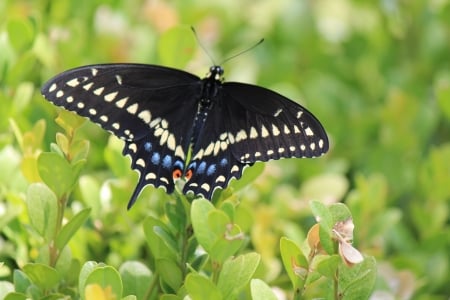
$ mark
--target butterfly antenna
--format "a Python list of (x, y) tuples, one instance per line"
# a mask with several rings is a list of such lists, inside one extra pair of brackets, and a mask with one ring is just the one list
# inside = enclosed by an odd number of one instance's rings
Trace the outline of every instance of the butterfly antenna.
[(263, 42), (264, 42), (264, 38), (263, 38), (257, 42), (257, 43), (250, 47), (234, 55), (233, 55), (222, 61), (220, 65), (221, 65), (230, 60), (247, 52), (248, 52), (253, 49), (259, 45)]
[(205, 46), (204, 46), (199, 38), (197, 33), (194, 27), (192, 26), (191, 25), (191, 29), (196, 39), (198, 44), (199, 44), (202, 49), (210, 59), (213, 64), (216, 65), (216, 64), (213, 58), (207, 50)]

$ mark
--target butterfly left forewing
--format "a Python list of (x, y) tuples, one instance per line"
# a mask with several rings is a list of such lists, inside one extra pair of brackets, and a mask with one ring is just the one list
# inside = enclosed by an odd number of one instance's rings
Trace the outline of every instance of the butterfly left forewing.
[(144, 186), (149, 184), (158, 187), (162, 187), (170, 194), (174, 189), (173, 172), (182, 172), (189, 145), (189, 132), (196, 113), (196, 105), (200, 87), (199, 78), (186, 72), (168, 68), (149, 65), (129, 64), (108, 64), (82, 67), (67, 71), (56, 76), (47, 82), (41, 90), (45, 98), (57, 105), (86, 117), (125, 141), (123, 153), (131, 158), (132, 168), (140, 173), (139, 181), (131, 198), (129, 206), (133, 203)]

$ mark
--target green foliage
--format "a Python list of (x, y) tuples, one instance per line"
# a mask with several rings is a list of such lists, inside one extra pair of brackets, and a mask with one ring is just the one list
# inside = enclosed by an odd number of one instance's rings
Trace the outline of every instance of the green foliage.
[[(447, 299), (450, 292), (449, 238), (450, 112), (450, 51), (448, 41), (449, 1), (372, 2), (368, 1), (264, 1), (256, 3), (237, 1), (18, 1), (0, 1), (0, 299), (212, 299), (274, 299), (281, 298), (366, 299), (370, 297), (408, 299)], [(124, 209), (138, 178), (121, 154), (123, 144), (94, 125), (69, 112), (55, 108), (40, 96), (40, 87), (50, 77), (66, 69), (87, 64), (111, 62), (142, 62), (180, 68), (202, 76), (212, 63), (191, 32), (190, 25), (195, 27), (200, 40), (217, 64), (264, 37), (264, 44), (224, 64), (227, 80), (254, 83), (271, 88), (303, 104), (323, 122), (333, 146), (327, 156), (312, 160), (287, 160), (248, 167), (242, 179), (215, 194), (212, 202), (187, 198), (177, 192), (169, 196), (161, 190), (147, 187), (129, 212)]]

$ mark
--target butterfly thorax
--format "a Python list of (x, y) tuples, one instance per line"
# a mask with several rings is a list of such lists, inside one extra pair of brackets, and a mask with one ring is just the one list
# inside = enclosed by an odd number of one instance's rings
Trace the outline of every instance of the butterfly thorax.
[(198, 107), (196, 116), (194, 120), (192, 135), (191, 141), (192, 145), (195, 145), (208, 116), (208, 114), (216, 103), (222, 87), (222, 79), (223, 71), (222, 67), (218, 66), (212, 66), (209, 73), (202, 81), (202, 87), (198, 103)]

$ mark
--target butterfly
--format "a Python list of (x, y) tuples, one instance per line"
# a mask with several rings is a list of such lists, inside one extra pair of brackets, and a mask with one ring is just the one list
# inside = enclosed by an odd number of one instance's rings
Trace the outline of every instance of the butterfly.
[(184, 178), (185, 184), (182, 190), (184, 194), (192, 193), (210, 200), (216, 189), (225, 189), (232, 178), (239, 179), (242, 175), (244, 168), (256, 162), (288, 158), (319, 157), (328, 151), (329, 143), (325, 130), (316, 117), (302, 106), (271, 90), (259, 86), (236, 82), (223, 82), (224, 69), (217, 65), (211, 67), (207, 76), (202, 79), (188, 72), (163, 66), (142, 64), (99, 64), (80, 67), (60, 73), (44, 84), (41, 91), (44, 97), (54, 104), (87, 118), (124, 141), (123, 154), (131, 157), (131, 167), (139, 173), (138, 182), (127, 207), (132, 207), (143, 188), (147, 185), (164, 188), (167, 193), (173, 193), (177, 179)]

